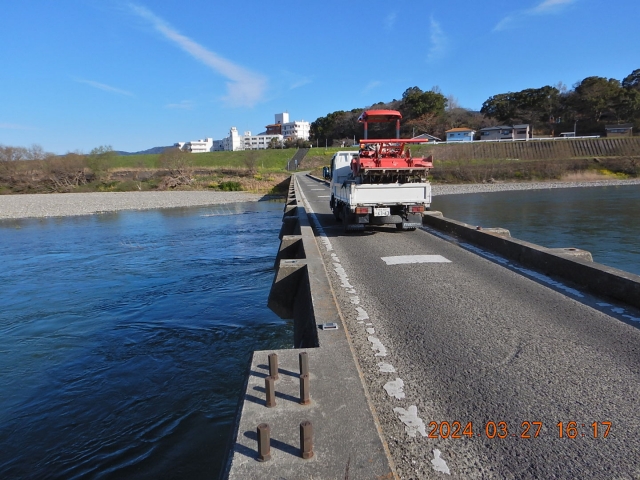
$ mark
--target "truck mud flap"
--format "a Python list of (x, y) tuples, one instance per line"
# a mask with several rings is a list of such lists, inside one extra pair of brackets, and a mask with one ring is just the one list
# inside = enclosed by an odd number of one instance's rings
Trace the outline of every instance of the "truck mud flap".
[(391, 216), (378, 217), (370, 216), (370, 225), (378, 225), (395, 224), (400, 223), (404, 220), (401, 216), (397, 215), (389, 215)]

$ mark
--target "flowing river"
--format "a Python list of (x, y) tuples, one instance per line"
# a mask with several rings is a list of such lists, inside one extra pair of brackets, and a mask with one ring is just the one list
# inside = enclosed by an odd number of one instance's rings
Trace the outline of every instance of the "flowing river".
[[(226, 446), (238, 398), (242, 389), (250, 351), (292, 347), (292, 324), (281, 320), (266, 307), (282, 214), (282, 203), (259, 202), (202, 208), (184, 208), (49, 219), (0, 221), (0, 296), (2, 303), (0, 319), (0, 478), (216, 478), (223, 466)], [(513, 237), (550, 247), (577, 247), (591, 251), (595, 261), (640, 275), (640, 185), (505, 192), (434, 197), (433, 207), (449, 217), (475, 225), (508, 227)]]
[(0, 478), (216, 478), (223, 465), (227, 441), (252, 349), (291, 348), (293, 339), (292, 326), (266, 308), (278, 245), (283, 203), (259, 202), (204, 208), (185, 208), (36, 220), (0, 221), (0, 301)]
[(640, 185), (627, 185), (581, 188), (562, 188), (453, 195), (433, 196), (432, 209), (442, 211), (444, 216), (476, 226), (508, 228), (512, 237), (551, 248), (573, 247), (590, 251), (596, 262), (640, 275)]

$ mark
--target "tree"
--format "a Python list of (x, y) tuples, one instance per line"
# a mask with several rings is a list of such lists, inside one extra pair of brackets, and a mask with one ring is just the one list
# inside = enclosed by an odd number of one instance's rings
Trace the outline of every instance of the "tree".
[(114, 163), (117, 154), (109, 144), (93, 148), (87, 157), (87, 160), (89, 167), (95, 176), (97, 180), (104, 180), (108, 175), (109, 170)]
[(254, 174), (256, 172), (258, 153), (256, 150), (249, 150), (245, 151), (243, 161), (244, 164), (250, 174)]
[(158, 157), (158, 163), (159, 167), (167, 170), (168, 176), (164, 179), (159, 188), (174, 188), (180, 185), (187, 185), (193, 183), (193, 155), (197, 155), (182, 150), (178, 148), (172, 147), (164, 150)]
[(510, 92), (505, 94), (498, 94), (491, 97), (483, 103), (480, 112), (490, 118), (494, 118), (501, 122), (506, 122), (515, 117), (516, 103), (514, 93)]
[(273, 138), (272, 137), (267, 146), (268, 149), (273, 149), (282, 148), (282, 144), (280, 140), (276, 137)]
[(441, 115), (445, 110), (447, 103), (447, 98), (439, 92), (430, 91), (424, 92), (417, 87), (411, 87), (403, 92), (403, 111), (405, 118), (416, 118), (428, 113), (432, 113), (436, 115)]
[(640, 91), (640, 69), (633, 70), (633, 72), (623, 79), (622, 83), (622, 87), (626, 89), (631, 89), (635, 90)]
[(603, 116), (610, 115), (617, 116), (615, 110), (620, 98), (620, 92), (621, 86), (619, 81), (615, 79), (607, 79), (603, 77), (592, 76), (584, 79), (575, 86), (575, 95), (573, 98), (576, 110), (587, 118), (597, 122), (601, 120)]

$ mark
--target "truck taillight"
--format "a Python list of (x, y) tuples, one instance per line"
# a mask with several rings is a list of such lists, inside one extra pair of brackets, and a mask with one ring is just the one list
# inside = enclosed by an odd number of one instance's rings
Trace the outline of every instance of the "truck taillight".
[(356, 207), (355, 212), (357, 214), (369, 214), (371, 210), (370, 211), (370, 207)]
[(409, 207), (409, 212), (414, 213), (424, 212), (425, 210), (425, 209), (424, 205), (415, 205)]

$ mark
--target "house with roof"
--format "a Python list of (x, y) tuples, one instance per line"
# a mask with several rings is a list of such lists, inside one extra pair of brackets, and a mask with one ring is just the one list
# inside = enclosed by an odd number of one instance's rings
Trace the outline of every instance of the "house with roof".
[(480, 129), (480, 140), (527, 140), (530, 136), (530, 124), (518, 124), (520, 125), (507, 126), (503, 125), (499, 126), (487, 127)]
[(446, 131), (446, 142), (472, 142), (476, 131), (465, 127), (459, 127), (457, 128), (453, 128)]
[(426, 142), (437, 142), (442, 141), (441, 139), (432, 135), (425, 133), (414, 137), (412, 137), (412, 140), (424, 140), (426, 144)]
[(620, 137), (633, 136), (632, 129), (634, 124), (620, 124), (616, 125), (605, 125), (606, 137)]

